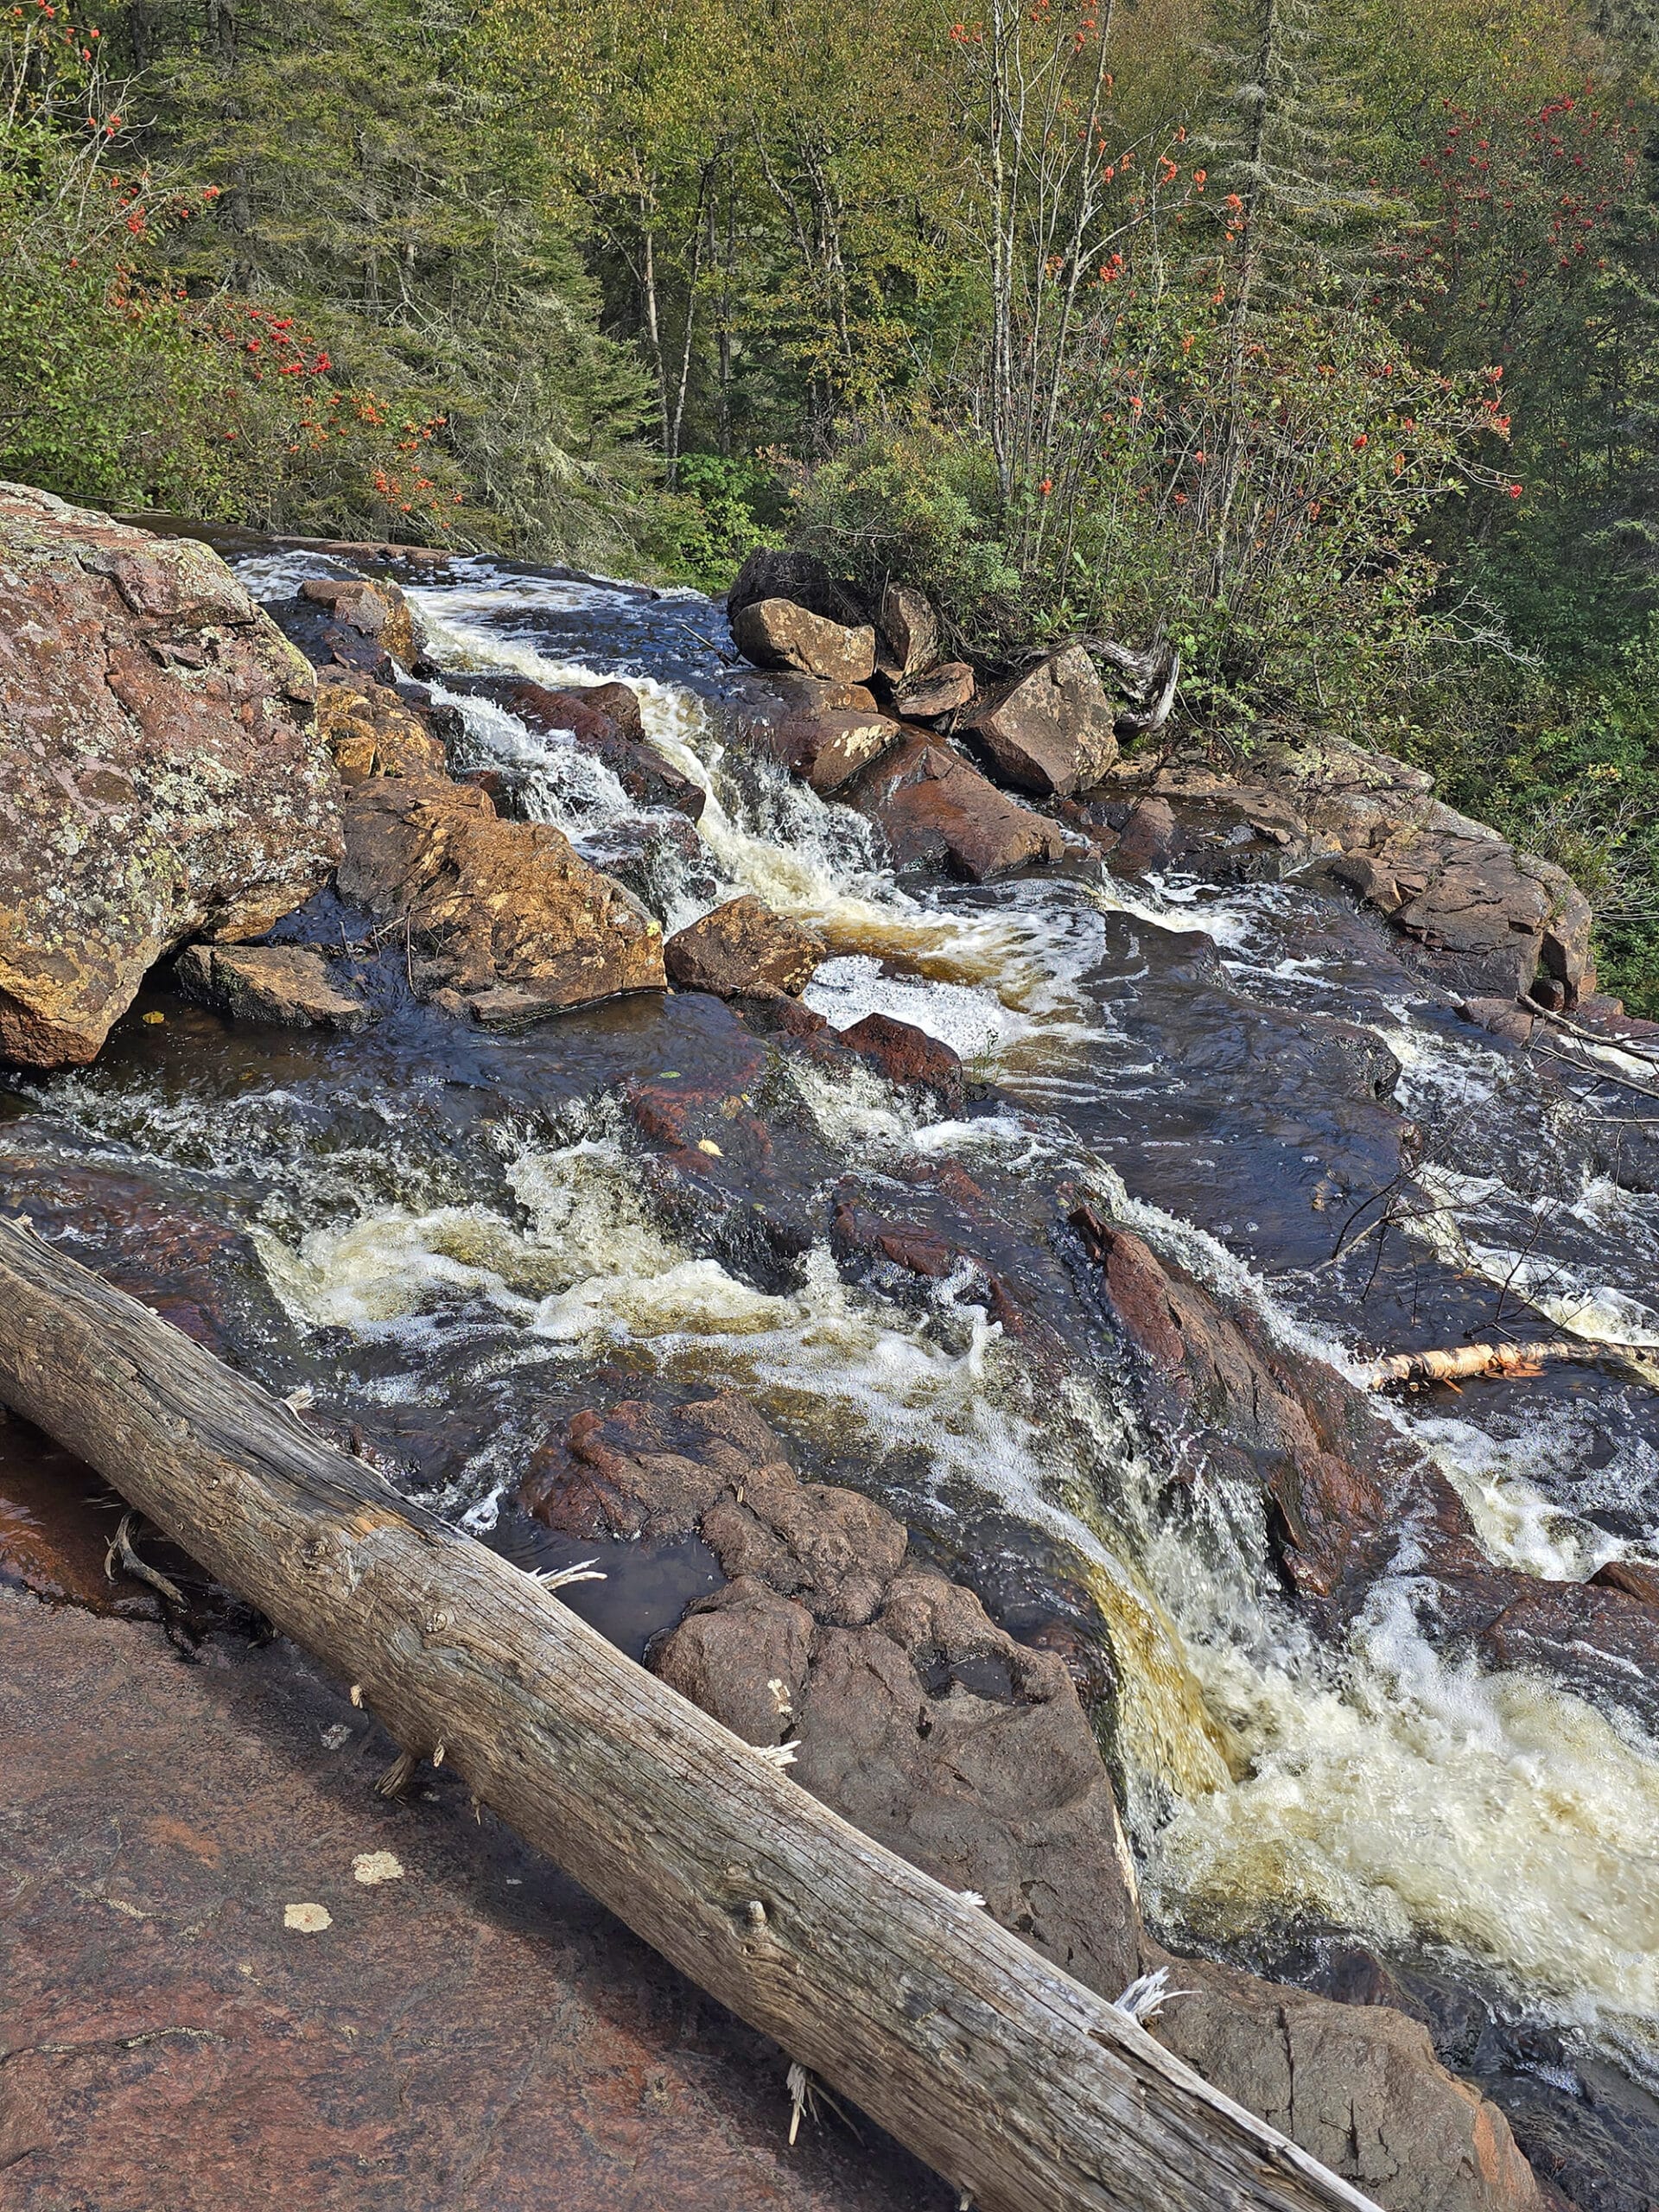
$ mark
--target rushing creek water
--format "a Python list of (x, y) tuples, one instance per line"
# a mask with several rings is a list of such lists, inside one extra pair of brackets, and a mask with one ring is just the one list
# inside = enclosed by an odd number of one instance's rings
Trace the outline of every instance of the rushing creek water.
[[(1168, 1449), (1145, 1433), (1100, 1333), (1033, 1263), (1023, 1286), (1077, 1356), (1062, 1389), (1035, 1393), (1021, 1351), (955, 1278), (925, 1289), (849, 1282), (826, 1243), (824, 1194), (849, 1173), (875, 1185), (908, 1162), (964, 1165), (995, 1198), (1014, 1272), (1056, 1183), (1072, 1182), (1294, 1346), (1348, 1370), (1376, 1346), (1444, 1341), (1530, 1307), (1548, 1328), (1659, 1348), (1659, 1197), (1621, 1187), (1585, 1111), (1529, 1060), (1466, 1027), (1376, 922), (1298, 882), (1115, 881), (1096, 864), (993, 887), (899, 887), (861, 819), (721, 747), (708, 703), (724, 679), (721, 616), (703, 600), (469, 560), (411, 593), (444, 671), (511, 670), (555, 687), (620, 674), (639, 692), (650, 740), (708, 792), (696, 861), (662, 847), (654, 893), (671, 931), (741, 888), (814, 926), (831, 947), (807, 1000), (838, 1026), (879, 1008), (953, 1045), (981, 1093), (955, 1119), (797, 1061), (772, 1109), (797, 1134), (754, 1205), (803, 1224), (792, 1258), (671, 1204), (617, 1101), (628, 1078), (696, 1082), (735, 1049), (725, 1010), (690, 995), (617, 1002), (507, 1039), (464, 1030), (392, 995), (364, 1039), (229, 1030), (156, 987), (89, 1071), (22, 1080), (0, 1096), (0, 1158), (14, 1189), (73, 1209), (88, 1253), (191, 1222), (236, 1354), (279, 1389), (310, 1388), (463, 1524), (528, 1560), (549, 1541), (512, 1503), (517, 1471), (550, 1425), (584, 1402), (740, 1387), (795, 1441), (810, 1470), (880, 1494), (1016, 1633), (1061, 1608), (1110, 1642), (1121, 1681), (1111, 1739), (1150, 1909), (1169, 1931), (1289, 1972), (1297, 1929), (1346, 1933), (1550, 2031), (1539, 2077), (1569, 2086), (1611, 2059), (1630, 2082), (1659, 2088), (1659, 1752), (1624, 1711), (1437, 1650), (1421, 1627), (1408, 1553), (1338, 1649), (1316, 1641), (1279, 1593), (1258, 1501), (1199, 1469), (1178, 1515), (1164, 1510)], [(1493, 1557), (1534, 1574), (1580, 1580), (1614, 1556), (1659, 1557), (1659, 1415), (1643, 1381), (1567, 1368), (1395, 1408), (1457, 1486)], [(639, 811), (601, 766), (439, 680), (435, 692), (463, 709), (474, 759), (524, 771), (529, 806), (602, 866)], [(244, 578), (270, 599), (334, 564), (311, 555), (245, 559)], [(642, 1597), (665, 1618), (704, 1584), (694, 1561)], [(572, 1594), (627, 1642), (626, 1607), (598, 1586)]]

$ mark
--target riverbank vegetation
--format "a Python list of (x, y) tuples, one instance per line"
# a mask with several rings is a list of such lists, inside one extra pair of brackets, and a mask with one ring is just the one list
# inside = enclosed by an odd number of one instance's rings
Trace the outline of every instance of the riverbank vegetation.
[(1337, 726), (1434, 767), (1446, 798), (1573, 869), (1598, 905), (1606, 975), (1637, 1006), (1659, 1012), (1659, 674), (1652, 523), (1659, 443), (1659, 221), (1654, 178), (1655, 27), (1645, 0), (995, 0), (957, 18), (919, 0), (567, 5), (556, 0), (113, 0), (92, 13), (29, 0), (0, 15), (1, 473), (121, 508), (174, 507), (287, 530), (433, 540), (721, 583), (753, 543), (798, 536), (872, 581), (900, 573), (934, 594), (957, 642), (994, 662), (1074, 634), (1173, 635), (1185, 653), (1184, 711), (1236, 747), (1264, 720)]

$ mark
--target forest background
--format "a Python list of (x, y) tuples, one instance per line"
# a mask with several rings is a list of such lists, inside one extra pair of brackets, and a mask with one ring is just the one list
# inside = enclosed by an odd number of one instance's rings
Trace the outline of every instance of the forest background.
[(993, 666), (1073, 635), (1176, 639), (1185, 658), (1180, 713), (1223, 747), (1328, 728), (1433, 767), (1445, 797), (1573, 872), (1594, 902), (1605, 983), (1659, 1015), (1659, 21), (1646, 0), (1001, 0), (963, 16), (920, 0), (24, 0), (0, 11), (0, 474), (119, 510), (170, 510), (283, 531), (440, 543), (720, 587), (757, 543), (804, 541), (869, 582), (901, 575), (934, 595), (957, 645)]

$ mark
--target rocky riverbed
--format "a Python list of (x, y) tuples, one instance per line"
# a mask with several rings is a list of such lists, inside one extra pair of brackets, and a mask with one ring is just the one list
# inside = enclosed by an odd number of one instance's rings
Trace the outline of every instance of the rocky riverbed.
[[(753, 1742), (797, 1741), (800, 1782), (1105, 1992), (1180, 1954), (1164, 2040), (1396, 2212), (1567, 2202), (1591, 2212), (1650, 2212), (1659, 2164), (1656, 1524), (1656, 1039), (1595, 994), (1583, 900), (1381, 755), (1268, 740), (1236, 761), (1152, 728), (1154, 677), (1109, 686), (1084, 655), (991, 683), (930, 657), (925, 607), (861, 608), (798, 566), (753, 574), (730, 604), (747, 672), (707, 601), (525, 567), (227, 543), (235, 575), (191, 539), (147, 537), (23, 494), (3, 497), (8, 778), (0, 869), (0, 1171), (8, 1207), (304, 1408), (302, 1414), (525, 1566), (597, 1557), (607, 1577), (569, 1593), (608, 1635)], [(165, 1669), (228, 1669), (251, 1714), (326, 1698), (219, 1592), (104, 1579), (98, 1517), (14, 1426), (1, 1478), (10, 1681), (126, 1666), (163, 1742)], [(99, 2003), (85, 1924), (68, 1919), (32, 1981), (21, 2202), (103, 2201), (68, 2125), (112, 2147), (161, 2093), (146, 2070), (87, 2076), (41, 2054)], [(1618, 1341), (1618, 1357), (1390, 1402), (1361, 1387), (1374, 1351), (1570, 1335)], [(896, 2152), (811, 2141), (785, 2183), (741, 2160), (699, 2201), (931, 2202)], [(344, 2063), (308, 2203), (336, 2203), (387, 2056)], [(474, 1943), (494, 1909), (416, 1803), (392, 1848), (431, 1845)], [(709, 2061), (751, 2124), (788, 2104), (719, 2029)], [(215, 1999), (216, 2095), (262, 2065), (258, 2044)], [(294, 1885), (275, 1847), (238, 1861), (238, 1897)], [(15, 1801), (20, 1835), (64, 1819), (35, 1783)], [(502, 2202), (457, 2155), (448, 2202)], [(305, 2001), (337, 2019), (327, 1965)], [(135, 1821), (162, 1818), (127, 1773)]]

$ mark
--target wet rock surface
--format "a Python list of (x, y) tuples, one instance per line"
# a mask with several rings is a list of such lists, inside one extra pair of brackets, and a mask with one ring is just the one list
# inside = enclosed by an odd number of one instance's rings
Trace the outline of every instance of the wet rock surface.
[(523, 677), (459, 675), (453, 679), (454, 688), (506, 709), (533, 731), (568, 734), (578, 749), (609, 768), (629, 797), (644, 809), (673, 810), (695, 822), (702, 813), (705, 795), (701, 786), (682, 774), (645, 741), (637, 696), (626, 684), (613, 682), (577, 690), (555, 690)]
[(961, 1105), (963, 1094), (963, 1071), (960, 1058), (951, 1048), (913, 1026), (877, 1012), (837, 1033), (838, 1042), (876, 1067), (889, 1083), (906, 1089), (917, 1088), (931, 1092), (947, 1110)]
[(376, 779), (351, 794), (345, 818), (346, 855), (337, 874), (340, 890), (384, 924), (406, 924), (410, 944), (419, 949), (418, 987), (427, 995), (442, 988), (459, 993), (480, 1020), (512, 1021), (639, 989), (661, 988), (664, 981), (661, 928), (625, 890), (581, 860), (562, 832), (549, 825), (501, 821), (486, 795), (466, 786)]
[(1111, 780), (1120, 790), (1163, 798), (1186, 825), (1169, 849), (1192, 861), (1239, 867), (1252, 847), (1284, 862), (1322, 859), (1332, 879), (1348, 886), (1424, 950), (1437, 974), (1459, 992), (1512, 998), (1541, 982), (1569, 1008), (1595, 988), (1588, 903), (1560, 868), (1516, 850), (1495, 832), (1436, 801), (1430, 775), (1389, 756), (1322, 737), (1300, 743), (1268, 740), (1228, 771), (1192, 751), (1178, 757), (1137, 751), (1117, 763)]
[(411, 670), (420, 656), (423, 638), (410, 606), (397, 583), (384, 573), (377, 577), (321, 577), (305, 580), (293, 597), (270, 603), (271, 618), (317, 671), (354, 674), (389, 687), (396, 681), (399, 667)]
[(738, 685), (721, 715), (739, 747), (779, 764), (823, 796), (837, 792), (861, 767), (899, 741), (901, 725), (876, 708), (874, 697), (860, 683), (829, 683), (808, 675), (758, 678)]
[(1142, 1935), (1131, 1866), (1103, 1764), (1062, 1660), (1014, 1643), (963, 1586), (906, 1562), (906, 1532), (891, 1516), (857, 1494), (799, 1481), (779, 1440), (743, 1401), (729, 1396), (664, 1411), (632, 1403), (578, 1416), (537, 1456), (525, 1482), (530, 1509), (569, 1535), (601, 1530), (650, 1543), (698, 1535), (729, 1580), (647, 1649), (648, 1663), (673, 1686), (754, 1744), (798, 1743), (793, 1776), (837, 1811), (953, 1888), (974, 1890), (995, 1917), (1103, 1994), (1116, 1995), (1138, 1972), (1170, 1967), (1186, 1992), (1154, 2031), (1208, 2077), (1400, 2211), (1540, 2207), (1536, 2186), (1500, 2112), (1443, 2071), (1423, 2026), (1382, 2006), (1355, 2011), (1211, 1963), (1173, 1959)]
[(165, 542), (23, 487), (0, 486), (0, 1052), (44, 1066), (90, 1062), (154, 963), (189, 936), (257, 937), (305, 900), (325, 880), (340, 849), (340, 781), (314, 722), (312, 673), (215, 555), (188, 541)]
[(966, 1589), (906, 1560), (907, 1533), (887, 1512), (856, 1493), (799, 1480), (780, 1440), (742, 1400), (729, 1396), (659, 1413), (633, 1403), (579, 1417), (531, 1464), (524, 1493), (532, 1510), (569, 1534), (599, 1527), (651, 1540), (700, 1535), (729, 1579), (652, 1649), (648, 1661), (661, 1676), (753, 1743), (798, 1742), (794, 1777), (859, 1826), (954, 1888), (977, 1888), (993, 1913), (1082, 1979), (1114, 1993), (1134, 1977), (1135, 1950), (1133, 1878), (1104, 1768), (1062, 1661), (1015, 1644)]
[[(227, 2204), (279, 2203), (295, 2212), (492, 2212), (557, 2203), (576, 2212), (713, 2205), (794, 2212), (947, 2212), (948, 2192), (865, 2121), (861, 2144), (832, 2121), (789, 2150), (785, 2058), (700, 1994), (569, 1882), (469, 1808), (465, 1790), (434, 1773), (408, 1801), (391, 1805), (372, 1791), (395, 1748), (289, 1647), (215, 1634), (188, 1663), (153, 1625), (48, 1608), (0, 1587), (0, 1672), (7, 1713), (4, 1848), (11, 1904), (3, 1936), (8, 2061), (0, 2072), (0, 2150), (6, 2203), (25, 2212), (96, 2205), (99, 2212), (221, 2212)], [(386, 1852), (403, 1872), (370, 1887), (353, 1876), (354, 1859)], [(284, 1924), (289, 1908), (310, 1904), (329, 1916), (315, 1934)]]

